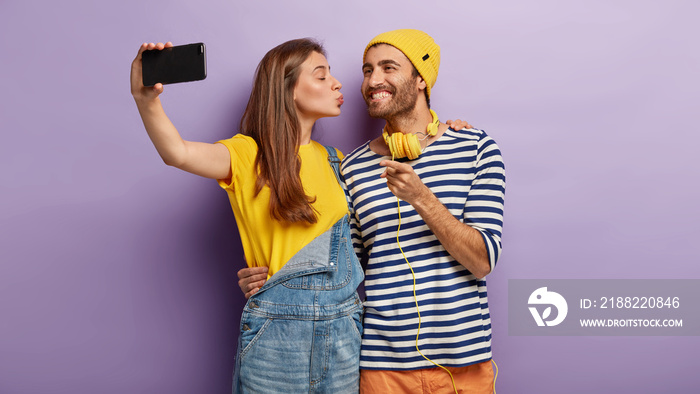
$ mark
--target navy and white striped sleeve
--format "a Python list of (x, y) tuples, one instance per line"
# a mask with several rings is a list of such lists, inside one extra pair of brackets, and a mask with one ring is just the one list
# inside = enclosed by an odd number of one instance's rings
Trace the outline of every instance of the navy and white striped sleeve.
[(500, 150), (494, 140), (483, 133), (477, 144), (476, 173), (465, 206), (463, 217), (464, 222), (480, 232), (484, 240), (489, 259), (490, 267), (493, 270), (501, 253), (502, 247), (501, 241), (503, 222), (503, 215), (505, 188), (505, 168)]

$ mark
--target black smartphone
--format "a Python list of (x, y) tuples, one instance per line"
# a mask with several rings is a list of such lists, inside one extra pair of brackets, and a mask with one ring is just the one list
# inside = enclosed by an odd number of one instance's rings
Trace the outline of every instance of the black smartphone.
[(160, 50), (148, 50), (143, 52), (142, 57), (142, 77), (144, 86), (152, 86), (157, 83), (168, 84), (202, 80), (206, 78), (206, 51), (204, 43), (198, 43), (171, 47)]

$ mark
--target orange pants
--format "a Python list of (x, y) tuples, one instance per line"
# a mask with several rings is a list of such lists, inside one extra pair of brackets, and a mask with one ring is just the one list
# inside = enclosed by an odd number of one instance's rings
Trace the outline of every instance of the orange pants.
[[(427, 393), (443, 394), (455, 393), (449, 374), (441, 368), (436, 367), (426, 369), (403, 371), (375, 370), (360, 370), (360, 394)], [(493, 394), (493, 383), (494, 375), (491, 360), (463, 367), (446, 367), (453, 375), (458, 393)]]

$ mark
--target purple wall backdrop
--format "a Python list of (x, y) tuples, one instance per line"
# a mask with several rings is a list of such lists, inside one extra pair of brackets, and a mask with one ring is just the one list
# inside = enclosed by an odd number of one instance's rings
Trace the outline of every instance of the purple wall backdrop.
[(700, 164), (690, 156), (700, 142), (698, 126), (700, 54), (692, 46), (700, 31), (695, 20), (700, 7), (690, 1), (577, 1), (433, 2), (394, 0), (382, 2), (272, 1), (36, 1), (3, 0), (0, 4), (0, 175), (0, 393), (225, 393), (229, 390), (239, 312), (244, 300), (237, 287), (235, 272), (243, 265), (238, 237), (225, 194), (215, 183), (164, 166), (148, 140), (128, 90), (129, 65), (142, 41), (206, 42), (210, 76), (203, 82), (166, 87), (165, 108), (185, 138), (212, 142), (233, 135), (247, 98), (254, 68), (266, 50), (287, 39), (310, 36), (324, 40), (335, 76), (343, 82), (346, 101), (341, 117), (321, 121), (316, 138), (348, 151), (378, 133), (379, 124), (367, 118), (359, 92), (362, 49), (377, 32), (410, 26), (428, 31), (442, 47), (442, 65), (432, 101), (442, 119), (460, 117), (487, 131), (500, 144), (509, 170), (503, 257), (489, 281), (499, 393), (695, 392), (700, 381), (696, 372), (699, 337), (509, 337), (507, 330), (507, 279), (516, 278), (700, 278), (698, 237)]

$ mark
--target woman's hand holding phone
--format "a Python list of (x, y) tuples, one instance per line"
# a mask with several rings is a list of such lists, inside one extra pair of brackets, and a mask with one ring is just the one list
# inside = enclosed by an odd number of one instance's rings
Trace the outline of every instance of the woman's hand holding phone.
[(173, 47), (171, 41), (166, 43), (145, 43), (140, 46), (137, 56), (132, 63), (131, 72), (131, 92), (137, 104), (149, 102), (157, 98), (163, 91), (163, 85), (158, 83), (151, 87), (147, 87), (143, 85), (143, 68), (142, 64), (143, 52), (147, 50), (164, 50), (162, 49)]

